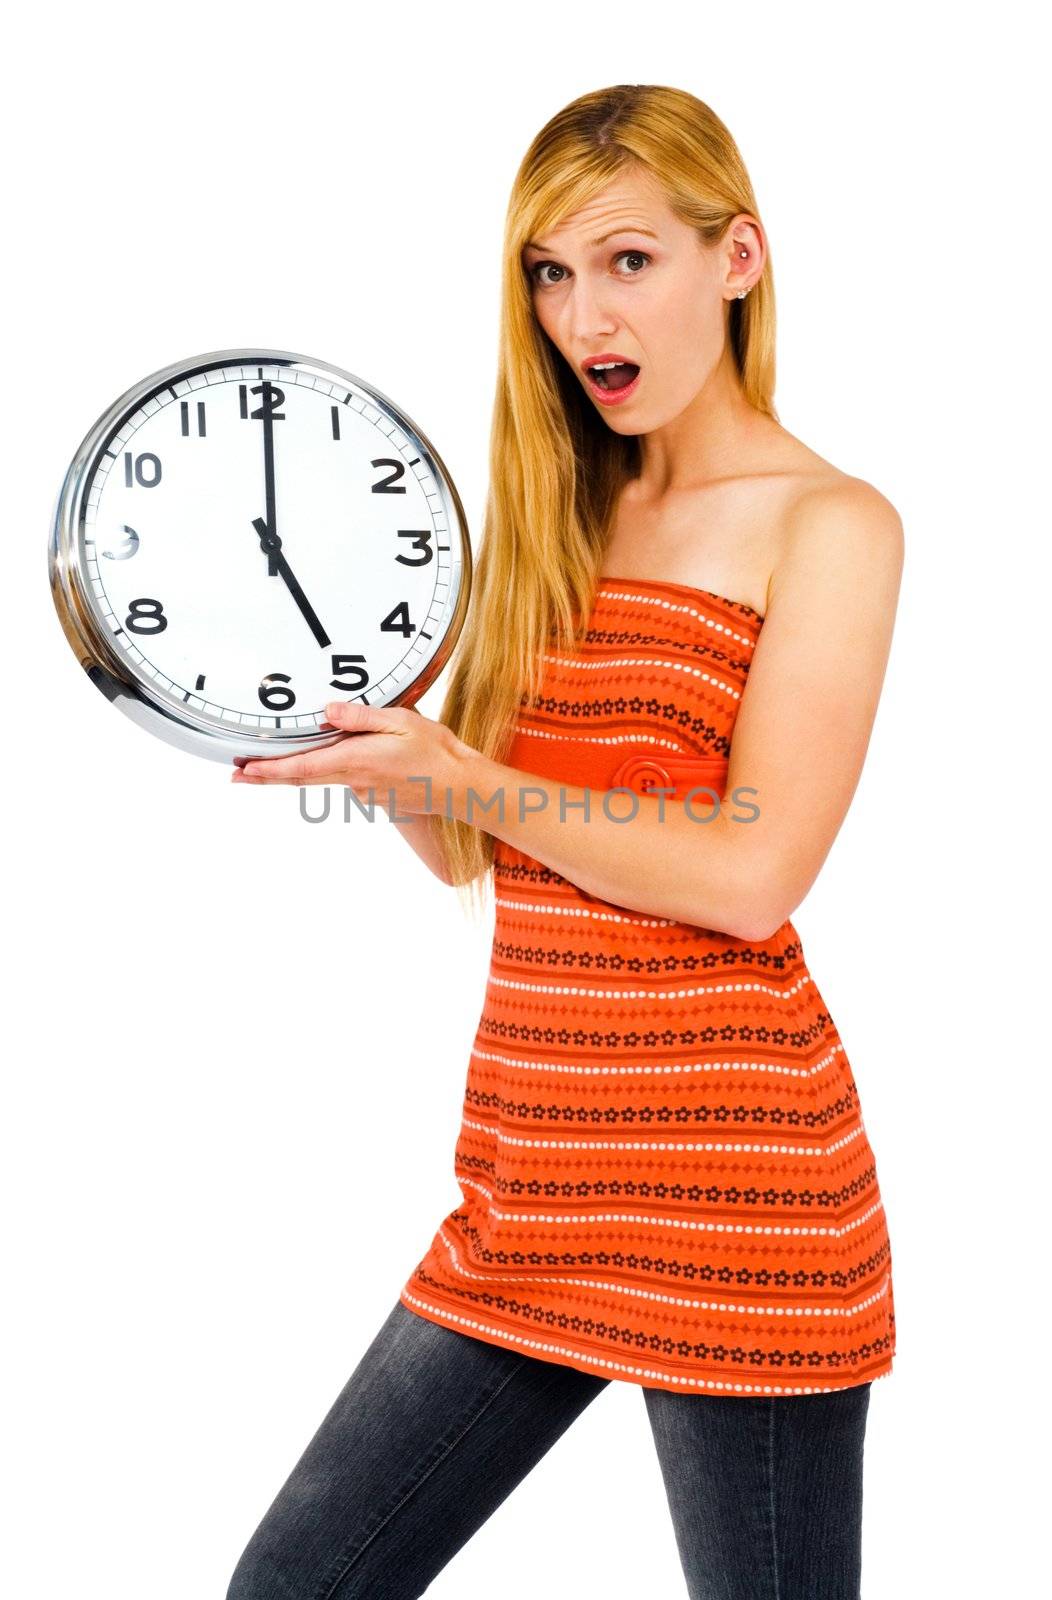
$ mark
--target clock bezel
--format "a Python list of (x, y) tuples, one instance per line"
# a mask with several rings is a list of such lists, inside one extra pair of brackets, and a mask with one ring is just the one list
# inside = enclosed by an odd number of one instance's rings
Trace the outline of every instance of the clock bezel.
[(162, 698), (146, 677), (139, 677), (127, 657), (116, 648), (94, 606), (81, 555), (86, 496), (102, 454), (125, 420), (153, 395), (173, 384), (220, 366), (256, 366), (290, 368), (357, 391), (410, 439), (437, 482), (449, 530), (452, 606), (440, 644), (421, 669), (394, 697), (373, 701), (360, 694), (334, 697), (392, 706), (414, 704), (436, 680), (449, 659), (465, 620), (472, 582), (472, 556), (466, 517), (460, 496), (440, 454), (425, 433), (400, 406), (368, 380), (331, 363), (293, 352), (258, 347), (215, 351), (170, 364), (133, 384), (106, 409), (83, 439), (66, 471), (54, 508), (49, 545), (49, 577), (54, 604), (66, 638), (92, 683), (121, 711), (145, 730), (184, 751), (229, 764), (235, 756), (284, 756), (327, 747), (346, 736), (338, 729), (329, 732), (224, 726), (194, 710)]

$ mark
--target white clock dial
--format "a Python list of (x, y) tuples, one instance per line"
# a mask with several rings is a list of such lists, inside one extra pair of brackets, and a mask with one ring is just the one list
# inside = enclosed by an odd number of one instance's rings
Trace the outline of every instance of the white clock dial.
[(56, 523), (53, 565), (73, 568), (105, 654), (141, 692), (181, 726), (253, 743), (320, 742), (325, 702), (343, 697), (378, 704), (412, 701), (446, 658), (463, 615), (471, 557), (460, 501), (440, 461), (419, 430), (379, 391), (339, 369), (276, 352), (226, 352), (156, 374), (125, 396), (98, 425), (68, 476)]

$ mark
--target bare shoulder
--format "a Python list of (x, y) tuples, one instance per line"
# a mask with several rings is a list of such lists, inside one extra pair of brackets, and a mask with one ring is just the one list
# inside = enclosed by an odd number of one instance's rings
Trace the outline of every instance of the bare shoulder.
[(821, 589), (829, 598), (854, 598), (867, 591), (875, 605), (890, 604), (893, 611), (898, 594), (904, 559), (904, 532), (901, 517), (892, 502), (868, 481), (832, 469), (809, 475), (784, 507), (778, 553), (768, 585), (768, 610), (777, 605), (779, 598), (805, 587)]

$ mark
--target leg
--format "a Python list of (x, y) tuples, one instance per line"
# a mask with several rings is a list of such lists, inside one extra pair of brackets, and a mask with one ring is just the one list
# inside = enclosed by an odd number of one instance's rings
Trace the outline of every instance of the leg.
[(414, 1600), (610, 1380), (481, 1341), (425, 1320), (397, 1301), (251, 1538), (229, 1582), (229, 1600)]
[(664, 1481), (690, 1600), (860, 1600), (863, 1450), (871, 1383), (824, 1393), (770, 1397), (683, 1394), (646, 1387), (645, 1400)]

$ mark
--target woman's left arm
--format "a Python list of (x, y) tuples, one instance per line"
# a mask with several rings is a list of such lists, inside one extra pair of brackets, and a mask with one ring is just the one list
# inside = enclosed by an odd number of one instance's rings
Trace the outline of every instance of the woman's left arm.
[[(712, 822), (695, 821), (673, 797), (639, 796), (639, 810), (630, 820), (617, 820), (625, 801), (612, 802), (613, 819), (604, 813), (599, 792), (591, 791), (588, 814), (582, 809), (586, 791), (516, 770), (469, 751), (457, 760), (449, 786), (451, 814), (480, 826), (539, 860), (591, 894), (624, 907), (754, 939), (769, 937), (792, 914), (815, 880), (844, 819), (863, 767), (890, 651), (903, 559), (903, 528), (896, 509), (873, 487), (852, 478), (845, 486), (811, 494), (801, 503), (789, 527), (785, 551), (770, 585), (768, 604), (733, 733), (724, 800)], [(747, 788), (758, 817), (736, 820), (729, 802), (737, 788)], [(469, 802), (471, 790), (484, 799), (503, 790), (505, 818)], [(518, 806), (519, 787), (531, 789), (536, 810)]]

